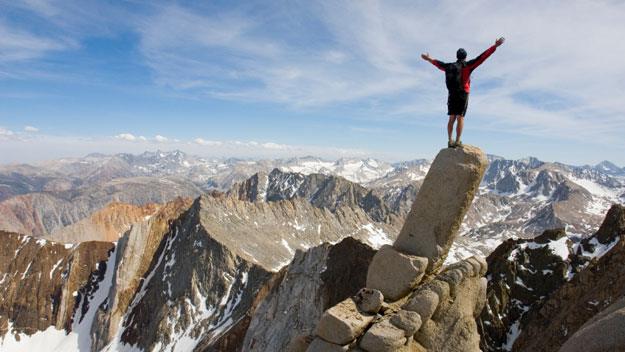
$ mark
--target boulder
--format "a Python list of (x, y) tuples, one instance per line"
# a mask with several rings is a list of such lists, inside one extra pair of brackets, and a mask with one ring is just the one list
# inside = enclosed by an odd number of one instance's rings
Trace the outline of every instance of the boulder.
[(470, 257), (471, 258), (466, 259), (466, 262), (473, 266), (474, 272), (477, 277), (478, 274), (479, 276), (482, 271), (482, 265), (478, 258), (474, 256)]
[(418, 330), (421, 326), (422, 321), (420, 315), (413, 311), (405, 310), (401, 310), (390, 317), (390, 321), (393, 325), (401, 329), (405, 332), (405, 336), (408, 337), (414, 335)]
[(434, 271), (442, 265), (453, 242), (463, 219), (470, 206), (477, 191), (488, 162), (485, 153), (476, 147), (466, 145), (460, 148), (447, 148), (440, 151), (431, 166), (425, 178), (404, 225), (396, 241), (393, 246), (402, 252), (430, 259), (427, 273)]
[(373, 325), (364, 335), (359, 344), (362, 349), (369, 352), (392, 352), (396, 351), (406, 343), (405, 331), (393, 325), (388, 318), (384, 318), (379, 322)]
[(376, 316), (360, 312), (352, 298), (348, 298), (327, 310), (323, 314), (316, 328), (316, 335), (322, 338), (326, 341), (339, 345), (344, 345), (349, 343), (359, 336)]
[(411, 311), (418, 313), (422, 321), (425, 321), (431, 318), (438, 306), (439, 302), (439, 296), (433, 291), (429, 289), (423, 289), (416, 292), (410, 299), (407, 303), (402, 306), (402, 310), (403, 309)]
[[(476, 311), (477, 301), (483, 301), (484, 297), (481, 297), (484, 293), (481, 286), (481, 279), (477, 277), (469, 277), (461, 281), (456, 287), (456, 297), (453, 301), (440, 304), (432, 318), (423, 322), (421, 327), (414, 336), (417, 342), (418, 342), (429, 351), (454, 352), (476, 352), (480, 351), (479, 345), (480, 341), (480, 336), (477, 330), (477, 325), (475, 319)], [(481, 306), (477, 308), (481, 310)]]
[(488, 270), (488, 265), (486, 260), (485, 259), (485, 258), (478, 256), (474, 256), (470, 258), (473, 258), (480, 264), (481, 268), (479, 275), (481, 276), (485, 275)]
[(384, 301), (384, 296), (379, 290), (367, 288), (362, 288), (353, 298), (357, 305), (359, 310), (363, 312), (373, 314), (377, 314), (380, 310)]
[(379, 290), (384, 296), (386, 300), (394, 301), (404, 296), (419, 283), (423, 276), (428, 262), (427, 258), (420, 257), (402, 253), (398, 251), (390, 245), (384, 245), (375, 255), (369, 267), (367, 277), (367, 287)]
[(450, 294), (452, 298), (455, 298), (457, 294), (457, 287), (463, 282), (464, 276), (461, 271), (456, 269), (452, 269), (445, 272), (437, 278), (441, 279), (440, 280), (448, 283), (450, 290)]
[(436, 279), (426, 284), (424, 288), (427, 288), (434, 292), (438, 295), (439, 300), (439, 304), (445, 301), (449, 301), (451, 296), (450, 291), (450, 287), (447, 282)]

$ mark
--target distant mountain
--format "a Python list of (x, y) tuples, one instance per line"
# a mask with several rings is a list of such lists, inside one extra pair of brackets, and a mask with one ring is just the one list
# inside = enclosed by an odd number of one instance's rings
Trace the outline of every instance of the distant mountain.
[[(0, 206), (4, 217), (0, 221), (0, 229), (39, 236), (45, 236), (86, 218), (112, 201), (140, 205), (151, 202), (164, 203), (178, 196), (194, 197), (211, 190), (217, 190), (248, 201), (272, 201), (284, 199), (303, 198), (313, 205), (332, 210), (339, 204), (360, 207), (374, 220), (385, 222), (406, 216), (432, 161), (421, 159), (390, 164), (375, 159), (344, 159), (330, 161), (312, 156), (277, 160), (210, 159), (191, 156), (179, 151), (166, 152), (158, 151), (136, 155), (128, 154), (106, 155), (92, 154), (82, 158), (52, 160), (35, 166), (15, 165), (0, 167)], [(459, 259), (468, 254), (486, 254), (505, 239), (513, 237), (533, 237), (550, 228), (564, 226), (571, 232), (586, 233), (596, 227), (610, 204), (625, 201), (625, 178), (612, 163), (604, 162), (594, 166), (574, 166), (558, 163), (547, 163), (531, 157), (515, 160), (489, 155), (490, 165), (483, 180), (481, 189), (462, 227), (462, 235), (457, 241), (449, 260)]]
[(88, 217), (95, 212), (102, 209), (112, 202), (119, 202), (137, 205), (143, 205), (151, 203), (163, 203), (178, 197), (196, 197), (204, 192), (197, 185), (183, 178), (167, 177), (134, 177), (130, 178), (122, 178), (71, 189), (58, 191), (45, 191), (28, 193), (12, 197), (0, 202), (0, 229), (13, 232), (41, 237), (45, 237), (54, 232)]

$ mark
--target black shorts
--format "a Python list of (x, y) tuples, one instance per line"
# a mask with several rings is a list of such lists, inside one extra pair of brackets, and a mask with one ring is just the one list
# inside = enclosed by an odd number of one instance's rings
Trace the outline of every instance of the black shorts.
[(465, 116), (468, 105), (468, 93), (464, 92), (457, 92), (455, 93), (450, 93), (448, 97), (448, 115), (456, 115)]

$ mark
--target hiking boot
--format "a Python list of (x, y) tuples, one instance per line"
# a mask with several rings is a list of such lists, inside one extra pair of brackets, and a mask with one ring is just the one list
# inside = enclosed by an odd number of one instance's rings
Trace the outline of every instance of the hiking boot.
[(448, 141), (448, 148), (454, 148), (455, 146), (455, 145), (452, 141)]
[(458, 140), (454, 143), (454, 147), (461, 147), (463, 146), (462, 141)]

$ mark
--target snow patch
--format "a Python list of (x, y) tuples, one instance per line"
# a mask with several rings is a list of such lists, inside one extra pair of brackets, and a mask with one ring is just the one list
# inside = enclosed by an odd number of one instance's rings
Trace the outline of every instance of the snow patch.
[(392, 240), (388, 236), (382, 229), (377, 228), (371, 223), (363, 226), (362, 229), (365, 229), (369, 234), (367, 240), (375, 249), (379, 249), (383, 245), (388, 244), (392, 244)]

